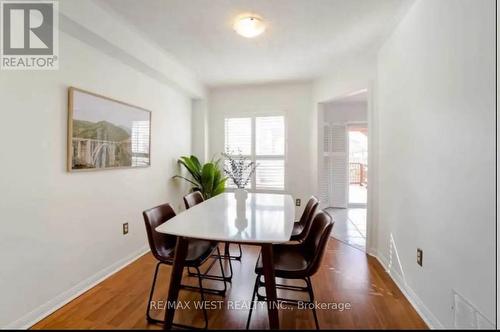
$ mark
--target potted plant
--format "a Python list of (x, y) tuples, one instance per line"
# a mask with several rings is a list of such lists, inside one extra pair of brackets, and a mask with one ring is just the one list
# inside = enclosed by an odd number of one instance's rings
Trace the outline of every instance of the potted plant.
[(174, 178), (180, 178), (192, 184), (192, 191), (200, 191), (204, 198), (204, 199), (208, 199), (217, 195), (225, 191), (225, 183), (227, 179), (223, 174), (220, 165), (220, 160), (212, 160), (209, 162), (202, 165), (196, 156), (193, 155), (189, 156), (183, 156), (177, 161), (186, 168), (191, 177), (190, 179), (186, 177), (179, 175), (174, 176)]

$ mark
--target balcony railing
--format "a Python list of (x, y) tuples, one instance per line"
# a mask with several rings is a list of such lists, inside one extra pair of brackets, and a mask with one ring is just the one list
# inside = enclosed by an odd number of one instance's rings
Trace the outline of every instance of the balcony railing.
[(367, 166), (366, 164), (358, 163), (349, 163), (349, 183), (352, 184), (357, 184), (366, 186), (367, 184)]

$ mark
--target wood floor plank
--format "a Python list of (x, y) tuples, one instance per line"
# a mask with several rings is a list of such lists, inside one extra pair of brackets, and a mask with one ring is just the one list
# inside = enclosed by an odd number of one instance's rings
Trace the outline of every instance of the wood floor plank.
[[(312, 280), (317, 303), (350, 303), (351, 310), (318, 310), (318, 317), (321, 329), (427, 329), (426, 325), (376, 259), (335, 239), (331, 239), (321, 268)], [(161, 326), (147, 323), (145, 316), (146, 304), (156, 262), (151, 254), (147, 254), (66, 305), (33, 326), (32, 329), (161, 329)], [(244, 255), (241, 262), (233, 262), (234, 276), (225, 298), (214, 295), (208, 295), (207, 300), (224, 301), (221, 308), (209, 310), (209, 328), (241, 329), (245, 327), (248, 310), (236, 308), (235, 303), (243, 304), (242, 300), (250, 301), (255, 275), (253, 271), (258, 252), (257, 247), (243, 246)], [(311, 329), (315, 327), (311, 310), (290, 309), (278, 311), (281, 329)], [(188, 310), (177, 310), (174, 321), (202, 326), (202, 311), (192, 308)], [(160, 271), (154, 300), (164, 300), (168, 290), (170, 267), (164, 266)], [(268, 329), (267, 310), (263, 307), (253, 311), (251, 329)], [(180, 291), (179, 301), (199, 301), (199, 293)], [(278, 294), (301, 299), (301, 294), (281, 290)], [(183, 276), (183, 283), (195, 284), (196, 279)], [(214, 281), (207, 281), (203, 286), (214, 287), (220, 286)], [(152, 314), (156, 317), (163, 318), (164, 310), (157, 310)], [(218, 273), (218, 267), (215, 265), (213, 272)], [(227, 306), (232, 301), (241, 301), (233, 302), (233, 307)]]

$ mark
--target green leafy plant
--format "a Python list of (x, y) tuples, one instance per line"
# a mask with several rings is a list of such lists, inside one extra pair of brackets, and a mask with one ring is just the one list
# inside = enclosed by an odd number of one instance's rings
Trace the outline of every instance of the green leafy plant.
[(200, 191), (204, 198), (208, 199), (220, 194), (225, 191), (225, 183), (227, 178), (223, 176), (223, 173), (220, 166), (220, 160), (212, 160), (209, 162), (202, 165), (199, 161), (197, 157), (192, 155), (193, 156), (183, 156), (177, 161), (186, 168), (191, 177), (190, 179), (186, 177), (179, 175), (174, 176), (174, 178), (179, 178), (188, 182), (193, 186), (192, 191)]

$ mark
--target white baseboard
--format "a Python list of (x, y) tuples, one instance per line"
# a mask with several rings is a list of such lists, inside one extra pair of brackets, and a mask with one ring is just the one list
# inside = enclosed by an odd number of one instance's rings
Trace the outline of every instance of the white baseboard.
[(149, 246), (144, 246), (135, 252), (111, 265), (79, 283), (73, 287), (52, 299), (18, 319), (2, 328), (11, 329), (27, 329), (65, 305), (101, 282), (113, 274), (130, 264), (149, 251)]
[(382, 255), (381, 255), (375, 250), (370, 250), (369, 255), (374, 257), (383, 267), (407, 299), (417, 312), (427, 325), (430, 329), (444, 329), (443, 325), (432, 313), (418, 296), (404, 281), (400, 273), (393, 269), (394, 268), (389, 269), (388, 259)]

